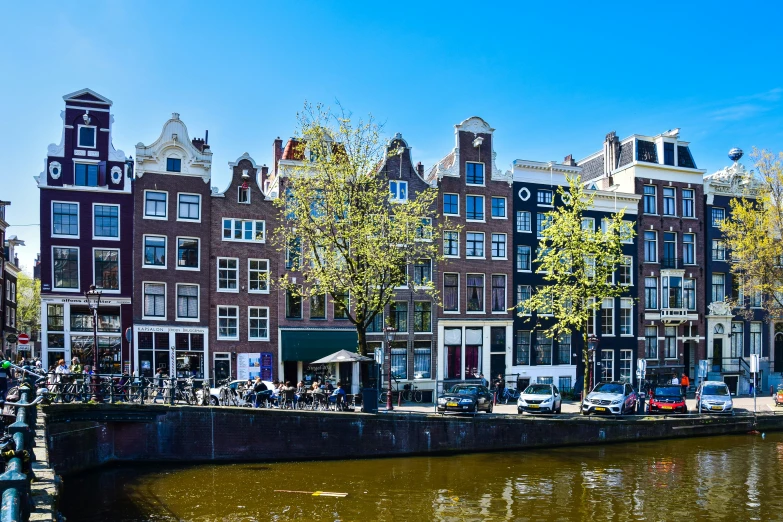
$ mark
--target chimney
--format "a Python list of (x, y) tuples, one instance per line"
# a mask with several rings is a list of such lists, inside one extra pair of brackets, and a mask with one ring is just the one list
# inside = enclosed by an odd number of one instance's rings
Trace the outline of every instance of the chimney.
[(273, 150), (274, 164), (273, 166), (274, 170), (275, 175), (278, 170), (278, 164), (283, 154), (283, 144), (282, 139), (278, 136), (273, 143)]
[(261, 168), (261, 178), (260, 185), (262, 188), (262, 190), (265, 190), (266, 182), (268, 178), (269, 167), (264, 164)]
[(203, 152), (203, 151), (205, 147), (205, 141), (202, 139), (198, 138), (194, 138), (192, 141), (193, 146), (201, 152)]
[(619, 160), (619, 152), (620, 144), (615, 131), (612, 131), (606, 135), (604, 146), (604, 170), (603, 174), (608, 176), (617, 167)]
[(564, 159), (563, 164), (569, 166), (577, 166), (576, 162), (573, 158), (572, 154), (568, 154)]
[(424, 177), (424, 167), (422, 163), (420, 162), (419, 161), (416, 165), (416, 170), (419, 176), (423, 179)]

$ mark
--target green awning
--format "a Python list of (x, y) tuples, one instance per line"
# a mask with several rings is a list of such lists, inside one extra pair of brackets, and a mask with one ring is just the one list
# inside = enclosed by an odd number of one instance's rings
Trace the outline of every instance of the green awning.
[(352, 352), (356, 351), (358, 343), (358, 337), (356, 330), (281, 330), (282, 361), (313, 361), (332, 354), (337, 351), (344, 349)]

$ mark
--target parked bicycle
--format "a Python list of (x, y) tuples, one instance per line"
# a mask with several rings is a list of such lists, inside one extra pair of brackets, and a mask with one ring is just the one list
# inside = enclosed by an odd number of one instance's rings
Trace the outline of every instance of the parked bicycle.
[(417, 388), (415, 384), (405, 384), (403, 387), (402, 396), (402, 400), (404, 401), (421, 403), (423, 396), (422, 391)]
[(497, 398), (498, 403), (508, 404), (510, 402), (515, 403), (519, 399), (520, 393), (517, 389), (505, 387), (502, 396)]

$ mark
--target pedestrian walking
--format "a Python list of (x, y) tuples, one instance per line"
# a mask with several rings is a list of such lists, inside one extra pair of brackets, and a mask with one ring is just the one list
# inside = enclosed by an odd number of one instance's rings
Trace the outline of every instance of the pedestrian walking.
[(682, 392), (683, 396), (687, 396), (687, 391), (690, 384), (689, 377), (684, 373), (683, 373), (680, 380), (680, 384), (682, 389)]
[(496, 393), (495, 402), (496, 402), (502, 399), (503, 394), (505, 386), (505, 382), (502, 374), (498, 374), (497, 378), (495, 381), (495, 387)]

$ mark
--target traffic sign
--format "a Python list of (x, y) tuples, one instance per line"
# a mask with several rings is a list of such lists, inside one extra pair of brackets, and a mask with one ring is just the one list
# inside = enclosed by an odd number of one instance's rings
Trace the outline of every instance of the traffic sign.
[(18, 339), (16, 335), (12, 333), (11, 333), (6, 336), (6, 341), (11, 344), (15, 344), (16, 343)]
[(125, 331), (125, 338), (128, 343), (131, 343), (132, 341), (132, 328), (128, 327)]
[(29, 335), (25, 333), (22, 333), (17, 336), (17, 340), (18, 344), (23, 345), (24, 345), (28, 344), (29, 340)]

